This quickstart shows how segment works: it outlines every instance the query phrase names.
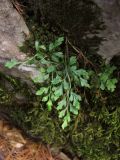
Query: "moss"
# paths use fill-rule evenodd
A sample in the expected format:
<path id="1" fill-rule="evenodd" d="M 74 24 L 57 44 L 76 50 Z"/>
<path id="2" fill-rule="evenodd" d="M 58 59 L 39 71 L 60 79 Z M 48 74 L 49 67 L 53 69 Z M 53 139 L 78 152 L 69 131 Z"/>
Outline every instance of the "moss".
<path id="1" fill-rule="evenodd" d="M 98 105 L 99 109 L 95 109 L 95 107 L 92 111 L 86 110 L 81 114 L 80 113 L 81 117 L 78 122 L 77 127 L 75 127 L 75 118 L 71 123 L 71 124 L 66 130 L 62 130 L 61 127 L 61 121 L 57 118 L 55 117 L 56 113 L 48 112 L 44 107 L 39 105 L 38 107 L 33 108 L 29 108 L 25 110 L 21 109 L 18 110 L 18 108 L 11 113 L 12 118 L 15 123 L 16 120 L 16 122 L 29 136 L 33 138 L 38 139 L 44 143 L 50 144 L 50 145 L 59 147 L 67 153 L 71 153 L 73 155 L 77 155 L 78 157 L 82 157 L 87 160 L 102 160 L 100 159 L 109 160 L 107 159 L 114 160 L 118 160 L 120 155 L 119 149 L 120 145 L 119 143 L 120 127 L 120 107 L 118 107 L 113 111 L 111 112 L 109 107 Z"/>
<path id="2" fill-rule="evenodd" d="M 66 138 L 65 138 L 63 133 L 58 119 L 52 116 L 51 116 L 50 112 L 45 109 L 42 109 L 40 105 L 39 107 L 29 108 L 26 110 L 24 110 L 20 108 L 14 108 L 11 113 L 11 117 L 14 123 L 16 123 L 24 132 L 26 134 L 34 139 L 38 139 L 44 143 L 50 144 L 56 146 L 61 146 L 66 143 Z"/>
<path id="3" fill-rule="evenodd" d="M 26 83 L 21 82 L 19 79 L 11 76 L 5 75 L 2 73 L 0 73 L 0 104 L 4 105 L 8 105 L 11 106 L 15 103 L 17 104 L 17 100 L 19 101 L 19 97 L 18 99 L 17 99 L 17 95 L 19 95 L 23 97 L 25 97 L 23 98 L 27 101 L 25 103 L 31 99 L 32 96 L 34 100 L 34 97 L 29 88 L 26 84 Z M 18 105 L 19 103 L 18 101 Z"/>
<path id="4" fill-rule="evenodd" d="M 57 117 L 56 111 L 50 112 L 36 99 L 32 105 L 28 105 L 19 107 L 13 104 L 9 109 L 9 114 L 13 123 L 23 130 L 26 135 L 38 141 L 42 141 L 44 143 L 50 144 L 50 145 L 59 147 L 67 153 L 71 153 L 71 155 L 76 155 L 87 160 L 119 160 L 120 156 L 120 152 L 119 149 L 120 145 L 119 141 L 120 137 L 120 107 L 115 101 L 112 105 L 108 104 L 109 98 L 105 105 L 101 103 L 96 104 L 92 103 L 88 108 L 82 106 L 82 109 L 77 119 L 73 119 L 70 126 L 64 130 L 61 129 L 61 121 Z M 112 98 L 112 95 L 109 96 Z"/>

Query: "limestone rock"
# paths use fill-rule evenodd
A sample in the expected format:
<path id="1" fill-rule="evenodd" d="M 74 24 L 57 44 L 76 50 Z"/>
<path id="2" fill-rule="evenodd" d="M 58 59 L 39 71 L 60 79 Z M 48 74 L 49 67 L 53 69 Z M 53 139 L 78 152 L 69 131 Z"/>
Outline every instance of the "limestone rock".
<path id="1" fill-rule="evenodd" d="M 15 57 L 19 57 L 19 59 L 23 59 L 25 55 L 24 56 L 19 54 L 19 50 L 17 46 L 21 46 L 25 39 L 25 36 L 29 36 L 29 30 L 26 25 L 22 17 L 16 10 L 13 6 L 10 0 L 0 0 L 0 57 L 3 56 L 7 58 L 11 58 L 17 56 Z"/>
<path id="2" fill-rule="evenodd" d="M 12 59 L 16 59 L 19 61 L 23 61 L 27 58 L 25 54 L 21 52 L 20 51 L 18 46 L 21 46 L 27 37 L 29 37 L 29 30 L 23 18 L 17 11 L 13 6 L 11 0 L 0 0 L 0 72 L 1 72 L 7 75 L 11 75 L 15 77 L 21 78 L 22 80 L 26 82 L 27 82 L 31 87 L 32 83 L 30 79 L 36 77 L 39 73 L 36 68 L 35 66 L 31 66 L 21 65 L 10 70 L 6 68 L 4 66 L 6 62 Z"/>
<path id="3" fill-rule="evenodd" d="M 110 59 L 115 55 L 120 55 L 120 1 L 118 0 L 94 0 L 98 6 L 102 9 L 102 16 L 105 23 L 106 29 L 100 33 L 105 39 L 100 46 L 99 52 L 98 53 L 109 60 Z"/>

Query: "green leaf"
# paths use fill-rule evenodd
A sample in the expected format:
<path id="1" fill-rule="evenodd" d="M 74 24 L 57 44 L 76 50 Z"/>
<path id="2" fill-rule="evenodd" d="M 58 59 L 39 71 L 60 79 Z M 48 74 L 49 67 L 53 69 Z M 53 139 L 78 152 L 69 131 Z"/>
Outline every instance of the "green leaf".
<path id="1" fill-rule="evenodd" d="M 42 101 L 44 102 L 48 101 L 48 96 L 44 96 L 46 97 L 43 97 Z"/>
<path id="2" fill-rule="evenodd" d="M 65 90 L 68 90 L 69 88 L 69 83 L 65 80 L 64 79 L 63 85 Z"/>
<path id="3" fill-rule="evenodd" d="M 57 74 L 56 78 L 53 79 L 52 82 L 53 85 L 59 84 L 62 80 L 60 76 L 58 75 Z"/>
<path id="4" fill-rule="evenodd" d="M 41 87 L 40 90 L 39 89 L 36 93 L 36 95 L 40 96 L 45 93 L 45 94 L 48 93 L 49 88 Z"/>
<path id="5" fill-rule="evenodd" d="M 100 87 L 101 90 L 105 90 L 105 88 L 106 88 L 104 83 L 101 82 Z"/>
<path id="6" fill-rule="evenodd" d="M 59 95 L 53 95 L 52 99 L 54 100 L 52 101 L 56 101 L 61 97 Z"/>
<path id="7" fill-rule="evenodd" d="M 41 73 L 41 75 L 34 78 L 33 81 L 35 83 L 39 83 L 44 82 L 43 75 Z"/>
<path id="8" fill-rule="evenodd" d="M 60 89 L 55 91 L 54 94 L 54 99 L 53 97 L 54 101 L 55 101 L 59 99 L 63 94 L 63 92 L 62 88 Z"/>
<path id="9" fill-rule="evenodd" d="M 58 87 L 57 88 L 54 93 L 55 96 L 59 98 L 59 97 L 63 95 L 63 89 L 62 85 Z"/>
<path id="10" fill-rule="evenodd" d="M 45 68 L 41 67 L 40 70 L 41 73 L 45 73 L 46 69 L 45 71 Z"/>
<path id="11" fill-rule="evenodd" d="M 56 69 L 56 67 L 52 65 L 53 66 L 49 66 L 47 70 L 47 73 L 50 73 L 55 71 Z"/>
<path id="12" fill-rule="evenodd" d="M 47 80 L 48 80 L 49 76 L 49 74 L 47 74 L 43 76 L 44 81 Z"/>
<path id="13" fill-rule="evenodd" d="M 78 69 L 80 70 L 76 70 L 76 74 L 80 77 L 82 76 L 83 78 L 88 80 L 90 77 L 89 76 L 89 72 L 87 72 L 87 71 L 83 69 Z"/>
<path id="14" fill-rule="evenodd" d="M 68 121 L 66 122 L 70 122 L 71 120 L 70 116 L 70 112 L 67 112 L 67 115 L 63 118 L 66 120 Z"/>
<path id="15" fill-rule="evenodd" d="M 59 58 L 63 58 L 64 56 L 62 52 L 55 52 L 51 54 L 53 54 L 53 55 Z"/>
<path id="16" fill-rule="evenodd" d="M 76 99 L 74 97 L 73 105 L 75 108 L 79 110 L 80 108 L 80 102 Z"/>
<path id="17" fill-rule="evenodd" d="M 41 64 L 47 65 L 51 65 L 49 64 L 51 63 L 43 58 L 40 62 L 41 62 Z"/>
<path id="18" fill-rule="evenodd" d="M 71 119 L 70 118 L 70 113 L 68 111 L 67 113 L 63 120 L 62 129 L 64 129 L 68 126 L 68 122 L 69 123 Z"/>
<path id="19" fill-rule="evenodd" d="M 45 45 L 41 45 L 40 46 L 39 41 L 35 41 L 35 47 L 36 51 L 40 51 L 41 50 L 46 51 L 46 46 Z"/>
<path id="20" fill-rule="evenodd" d="M 56 89 L 58 88 L 54 86 L 53 88 L 52 86 L 52 91 L 58 90 Z"/>
<path id="21" fill-rule="evenodd" d="M 73 73 L 73 76 L 75 84 L 78 84 L 79 86 L 79 77 L 77 76 Z"/>
<path id="22" fill-rule="evenodd" d="M 59 118 L 63 118 L 65 116 L 66 110 L 65 108 L 64 110 L 60 111 L 59 114 Z"/>
<path id="23" fill-rule="evenodd" d="M 58 105 L 57 108 L 57 110 L 62 110 L 63 109 L 63 105 Z"/>
<path id="24" fill-rule="evenodd" d="M 71 58 L 70 56 L 70 60 L 69 64 L 72 65 L 76 64 L 77 62 L 76 56 L 72 56 Z"/>
<path id="25" fill-rule="evenodd" d="M 58 45 L 61 45 L 64 41 L 64 37 L 60 37 L 54 42 Z"/>
<path id="26" fill-rule="evenodd" d="M 109 77 L 109 75 L 105 73 L 101 73 L 103 74 L 100 74 L 100 80 L 104 82 L 105 83 Z"/>
<path id="27" fill-rule="evenodd" d="M 65 129 L 68 125 L 68 124 L 67 120 L 64 120 L 62 125 L 62 129 Z"/>
<path id="28" fill-rule="evenodd" d="M 66 98 L 63 99 L 58 103 L 57 110 L 61 110 L 65 105 L 66 107 Z"/>
<path id="29" fill-rule="evenodd" d="M 19 64 L 21 63 L 19 62 L 15 59 L 11 59 L 11 60 L 6 62 L 5 67 L 9 68 L 10 69 Z"/>
<path id="30" fill-rule="evenodd" d="M 71 94 L 73 97 L 79 101 L 81 101 L 82 100 L 81 96 L 73 92 L 71 92 Z"/>
<path id="31" fill-rule="evenodd" d="M 36 95 L 40 95 L 39 96 L 43 94 L 44 92 L 44 88 L 42 88 L 36 92 Z"/>
<path id="32" fill-rule="evenodd" d="M 107 84 L 107 89 L 112 92 L 114 92 L 114 91 L 116 87 L 116 83 L 119 82 L 115 79 L 111 79 L 107 80 L 106 86 Z"/>
<path id="33" fill-rule="evenodd" d="M 74 98 L 73 94 L 70 94 L 70 100 L 71 102 L 75 99 Z"/>
<path id="34" fill-rule="evenodd" d="M 85 87 L 90 88 L 90 85 L 89 85 L 87 80 L 82 78 L 80 78 L 80 82 L 82 87 Z"/>
<path id="35" fill-rule="evenodd" d="M 52 61 L 58 63 L 59 62 L 59 58 L 56 56 L 52 55 L 51 57 Z"/>
<path id="36" fill-rule="evenodd" d="M 77 66 L 72 66 L 71 68 L 70 66 L 70 70 L 75 73 L 77 69 Z"/>
<path id="37" fill-rule="evenodd" d="M 70 113 L 71 111 L 74 115 L 78 115 L 78 108 L 77 110 L 74 106 L 73 107 L 71 103 L 70 108 Z"/>
<path id="38" fill-rule="evenodd" d="M 108 65 L 106 66 L 105 67 L 104 73 L 108 74 L 109 76 L 117 69 L 115 68 L 117 67 Z"/>
<path id="39" fill-rule="evenodd" d="M 64 37 L 60 37 L 56 40 L 55 41 L 55 42 L 50 44 L 49 46 L 49 50 L 51 53 L 51 51 L 56 49 L 57 48 L 63 43 L 64 39 Z"/>
<path id="40" fill-rule="evenodd" d="M 53 110 L 52 109 L 52 105 L 53 105 L 51 100 L 50 99 L 47 103 L 48 112 L 49 111 Z"/>
<path id="41" fill-rule="evenodd" d="M 45 88 L 44 86 L 44 93 L 47 94 L 49 90 L 49 86 L 47 89 L 47 87 Z"/>
<path id="42" fill-rule="evenodd" d="M 67 113 L 63 120 L 62 129 L 65 129 L 68 125 L 69 121 L 70 123 L 71 118 L 70 117 L 70 113 L 68 111 Z"/>
<path id="43" fill-rule="evenodd" d="M 42 62 L 41 60 L 45 59 L 44 58 L 43 55 L 38 52 L 35 56 L 36 59 L 39 60 Z"/>
<path id="44" fill-rule="evenodd" d="M 44 50 L 45 52 L 46 50 L 46 46 L 44 45 L 40 45 L 39 48 L 40 49 Z"/>
<path id="45" fill-rule="evenodd" d="M 38 52 L 39 48 L 39 41 L 35 41 L 35 48 Z"/>
<path id="46" fill-rule="evenodd" d="M 101 81 L 104 83 L 106 83 L 109 78 L 110 80 L 110 76 L 111 78 L 113 71 L 117 68 L 114 66 L 107 65 L 109 66 L 105 66 L 105 68 L 103 72 L 99 74 L 100 80 Z"/>
<path id="47" fill-rule="evenodd" d="M 50 53 L 52 50 L 56 48 L 57 47 L 53 44 L 55 43 L 50 43 L 49 48 Z"/>

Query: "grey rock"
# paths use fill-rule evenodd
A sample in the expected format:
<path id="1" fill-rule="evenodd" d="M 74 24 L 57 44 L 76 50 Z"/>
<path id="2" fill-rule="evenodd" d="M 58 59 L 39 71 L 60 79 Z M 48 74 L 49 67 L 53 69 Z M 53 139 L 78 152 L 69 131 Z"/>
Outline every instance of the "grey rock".
<path id="1" fill-rule="evenodd" d="M 104 36 L 105 40 L 100 46 L 99 52 L 98 53 L 109 60 L 114 56 L 116 55 L 120 55 L 120 1 L 118 0 L 94 0 L 98 6 L 102 9 L 102 16 L 105 23 L 106 28 L 105 30 L 100 32 L 100 35 L 103 36 Z"/>
<path id="2" fill-rule="evenodd" d="M 4 44 L 7 40 L 10 40 L 12 39 L 11 43 L 12 42 L 13 42 L 17 45 L 21 45 L 24 41 L 25 37 L 25 35 L 27 36 L 29 35 L 29 31 L 21 15 L 16 11 L 11 2 L 11 0 L 0 0 L 0 34 L 1 36 L 0 38 L 3 42 L 4 38 L 5 40 Z M 7 34 L 7 38 L 6 40 L 6 36 Z"/>
<path id="3" fill-rule="evenodd" d="M 10 0 L 0 0 L 0 60 L 5 59 L 9 59 L 16 58 L 20 60 L 23 60 L 26 56 L 25 54 L 21 53 L 20 52 L 18 46 L 21 46 L 25 40 L 25 34 L 28 38 L 29 34 L 29 30 L 24 21 L 22 17 L 16 10 L 13 6 Z"/>
<path id="4" fill-rule="evenodd" d="M 0 72 L 1 72 L 7 75 L 12 75 L 13 77 L 17 77 L 24 81 L 29 85 L 33 87 L 33 84 L 31 80 L 32 79 L 38 75 L 40 75 L 39 71 L 37 70 L 36 66 L 22 65 L 19 66 L 12 69 L 8 69 L 4 66 L 6 62 L 12 59 L 16 59 L 19 61 L 24 61 L 27 59 L 26 54 L 25 54 L 21 52 L 20 51 L 18 46 L 21 46 L 25 40 L 25 39 L 29 37 L 29 30 L 23 18 L 17 11 L 13 6 L 10 0 L 0 0 Z"/>

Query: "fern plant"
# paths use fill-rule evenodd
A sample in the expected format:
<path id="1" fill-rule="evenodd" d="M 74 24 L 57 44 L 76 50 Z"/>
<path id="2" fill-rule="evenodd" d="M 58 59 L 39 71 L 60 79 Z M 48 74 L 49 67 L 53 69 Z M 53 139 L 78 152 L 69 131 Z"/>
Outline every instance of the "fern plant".
<path id="1" fill-rule="evenodd" d="M 59 114 L 59 118 L 62 118 L 63 120 L 62 128 L 64 129 L 68 124 L 71 120 L 71 114 L 78 115 L 78 113 L 80 109 L 82 98 L 80 94 L 76 91 L 77 88 L 82 87 L 90 88 L 90 86 L 88 82 L 90 77 L 89 76 L 89 71 L 87 71 L 83 69 L 79 69 L 77 64 L 77 60 L 76 56 L 66 57 L 66 55 L 61 52 L 56 52 L 56 49 L 63 43 L 64 39 L 63 37 L 59 37 L 54 43 L 51 43 L 48 47 L 41 45 L 37 42 L 35 44 L 36 49 L 37 53 L 35 57 L 40 63 L 40 64 L 44 65 L 44 66 L 41 70 L 43 74 L 44 84 L 36 93 L 36 95 L 41 96 L 43 101 L 46 105 L 49 111 L 51 111 L 52 107 L 56 108 L 57 109 Z M 41 77 L 37 77 L 34 82 L 39 82 L 39 78 Z"/>
<path id="2" fill-rule="evenodd" d="M 40 44 L 37 40 L 35 43 L 36 54 L 26 62 L 29 63 L 36 63 L 38 66 L 42 75 L 39 76 L 34 79 L 34 83 L 39 83 L 41 87 L 37 90 L 36 95 L 40 97 L 42 103 L 46 105 L 50 112 L 53 108 L 58 110 L 59 117 L 63 120 L 62 127 L 63 129 L 67 127 L 70 122 L 73 115 L 77 116 L 81 107 L 81 103 L 83 98 L 81 90 L 88 89 L 88 90 L 92 90 L 92 84 L 91 86 L 90 81 L 92 74 L 91 73 L 98 77 L 99 83 L 99 88 L 102 90 L 107 90 L 112 92 L 114 91 L 116 86 L 117 80 L 111 78 L 112 74 L 115 69 L 115 67 L 105 67 L 104 71 L 98 74 L 97 74 L 93 71 L 84 69 L 79 67 L 79 65 L 77 61 L 77 57 L 73 55 L 72 56 L 68 56 L 67 54 L 60 51 L 60 47 L 64 41 L 64 37 L 59 37 L 58 39 L 46 46 Z M 6 67 L 11 68 L 14 66 L 19 64 L 20 63 L 14 60 L 10 60 L 12 61 L 6 63 Z M 42 84 L 41 82 L 41 78 L 43 82 Z"/>
<path id="3" fill-rule="evenodd" d="M 117 67 L 108 65 L 104 68 L 103 72 L 99 74 L 100 82 L 100 89 L 103 90 L 107 89 L 109 91 L 114 92 L 114 91 L 116 87 L 117 79 L 116 78 L 112 78 L 113 72 L 117 69 L 115 68 Z"/>

